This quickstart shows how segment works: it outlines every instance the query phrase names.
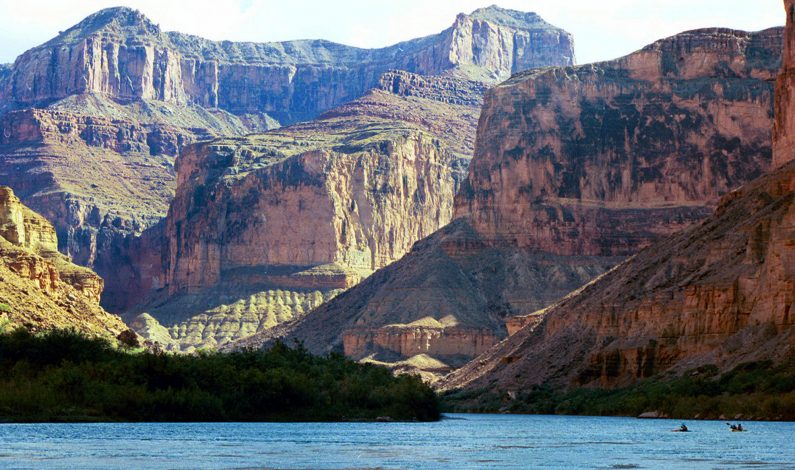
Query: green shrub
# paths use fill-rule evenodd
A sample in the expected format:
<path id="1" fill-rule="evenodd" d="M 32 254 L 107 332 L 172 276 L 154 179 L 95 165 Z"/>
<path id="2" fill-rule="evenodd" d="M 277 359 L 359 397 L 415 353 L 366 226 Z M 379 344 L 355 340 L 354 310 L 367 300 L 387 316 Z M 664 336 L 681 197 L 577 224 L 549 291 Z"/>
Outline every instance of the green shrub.
<path id="1" fill-rule="evenodd" d="M 90 339 L 68 331 L 54 331 L 41 335 L 34 335 L 24 330 L 0 335 L 0 420 L 34 421 L 75 420 L 220 421 L 299 420 L 307 421 L 371 420 L 383 415 L 398 420 L 439 420 L 439 404 L 436 394 L 418 378 L 410 376 L 393 376 L 389 370 L 378 366 L 358 364 L 337 354 L 321 357 L 314 356 L 298 344 L 293 349 L 279 342 L 269 350 L 181 355 L 148 352 L 134 353 L 116 348 L 104 340 Z"/>

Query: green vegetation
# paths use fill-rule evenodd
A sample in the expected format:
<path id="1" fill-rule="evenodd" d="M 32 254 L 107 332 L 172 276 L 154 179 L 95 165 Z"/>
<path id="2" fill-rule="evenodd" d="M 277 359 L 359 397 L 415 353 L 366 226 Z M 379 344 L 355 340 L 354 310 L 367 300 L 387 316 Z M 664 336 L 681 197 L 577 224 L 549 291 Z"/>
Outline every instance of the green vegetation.
<path id="1" fill-rule="evenodd" d="M 195 355 L 177 355 L 119 348 L 104 340 L 87 338 L 72 332 L 54 331 L 38 335 L 20 329 L 0 336 L 0 420 L 15 421 L 261 421 L 311 421 L 372 420 L 384 415 L 396 420 L 438 420 L 439 404 L 435 393 L 418 378 L 411 376 L 395 377 L 383 367 L 355 363 L 338 354 L 325 357 L 312 356 L 301 346 L 290 348 L 280 343 L 265 351 L 245 351 L 228 354 L 206 353 Z"/>
<path id="2" fill-rule="evenodd" d="M 611 390 L 592 388 L 582 388 L 566 391 L 557 390 L 543 386 L 517 392 L 513 400 L 508 394 L 482 390 L 452 392 L 442 397 L 444 408 L 449 411 L 491 412 L 499 410 L 518 413 L 549 414 L 610 415 L 637 416 L 644 412 L 655 411 L 673 418 L 691 418 L 718 419 L 721 415 L 731 418 L 741 413 L 745 419 L 795 420 L 795 358 L 775 366 L 769 361 L 745 363 L 724 374 L 720 374 L 715 366 L 705 366 L 674 378 L 653 378 L 629 387 Z"/>

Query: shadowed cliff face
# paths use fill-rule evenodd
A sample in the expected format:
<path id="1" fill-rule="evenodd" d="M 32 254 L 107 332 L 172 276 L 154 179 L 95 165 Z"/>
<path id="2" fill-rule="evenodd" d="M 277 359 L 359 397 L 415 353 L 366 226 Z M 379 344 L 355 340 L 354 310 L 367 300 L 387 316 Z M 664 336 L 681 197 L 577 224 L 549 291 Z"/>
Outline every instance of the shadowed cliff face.
<path id="1" fill-rule="evenodd" d="M 45 109 L 29 109 L 9 112 L 0 118 L 0 181 L 13 187 L 23 200 L 53 223 L 57 231 L 61 250 L 80 265 L 91 267 L 108 280 L 110 297 L 104 301 L 110 306 L 119 306 L 114 301 L 119 290 L 129 288 L 129 279 L 120 278 L 125 246 L 134 242 L 124 239 L 139 235 L 165 215 L 175 184 L 174 160 L 188 144 L 218 135 L 237 134 L 260 128 L 260 123 L 251 124 L 225 112 L 210 113 L 198 108 L 183 108 L 147 103 L 122 106 L 95 96 L 81 96 L 60 102 Z"/>
<path id="2" fill-rule="evenodd" d="M 21 326 L 35 331 L 52 328 L 71 329 L 92 335 L 112 338 L 127 329 L 121 319 L 104 311 L 98 304 L 103 286 L 102 279 L 89 270 L 75 265 L 59 252 L 54 228 L 46 219 L 24 206 L 9 187 L 0 186 L 0 297 L 0 329 Z"/>
<path id="3" fill-rule="evenodd" d="M 619 386 L 666 371 L 680 372 L 705 364 L 715 364 L 725 371 L 743 362 L 758 360 L 779 360 L 792 356 L 795 345 L 795 318 L 791 312 L 795 301 L 795 247 L 792 242 L 795 237 L 795 165 L 791 163 L 727 195 L 713 215 L 703 223 L 654 244 L 584 288 L 549 308 L 540 324 L 527 326 L 447 379 L 444 387 L 477 389 L 488 386 L 507 391 L 543 383 L 570 386 L 595 385 L 606 387 Z"/>
<path id="4" fill-rule="evenodd" d="M 283 124 L 311 118 L 323 111 L 355 98 L 376 85 L 381 74 L 390 69 L 400 69 L 426 75 L 436 75 L 455 69 L 481 80 L 505 79 L 512 73 L 536 66 L 574 64 L 573 41 L 568 33 L 550 25 L 534 14 L 489 7 L 457 18 L 453 26 L 438 34 L 380 49 L 361 49 L 319 40 L 260 43 L 215 42 L 179 33 L 165 33 L 140 13 L 126 8 L 112 8 L 98 12 L 46 43 L 25 53 L 17 59 L 9 76 L 0 87 L 0 99 L 16 106 L 38 105 L 77 94 L 96 93 L 118 101 L 157 100 L 179 105 L 193 104 L 210 108 L 220 108 L 236 114 L 269 113 Z"/>
<path id="5" fill-rule="evenodd" d="M 543 69 L 520 74 L 487 92 L 478 127 L 477 144 L 469 175 L 456 197 L 454 222 L 418 244 L 403 258 L 295 323 L 243 344 L 251 344 L 281 335 L 301 339 L 313 351 L 341 350 L 345 343 L 356 357 L 405 355 L 404 331 L 397 332 L 393 342 L 385 340 L 393 323 L 407 324 L 429 316 L 438 321 L 450 315 L 470 331 L 470 359 L 477 353 L 479 331 L 491 331 L 499 338 L 506 336 L 505 322 L 518 329 L 512 318 L 542 309 L 653 242 L 706 218 L 721 195 L 767 170 L 771 163 L 772 81 L 780 64 L 781 28 L 755 33 L 713 29 L 684 33 L 658 42 L 619 60 L 579 67 Z M 430 341 L 446 342 L 447 335 L 435 334 Z M 537 324 L 540 314 L 519 323 Z"/>

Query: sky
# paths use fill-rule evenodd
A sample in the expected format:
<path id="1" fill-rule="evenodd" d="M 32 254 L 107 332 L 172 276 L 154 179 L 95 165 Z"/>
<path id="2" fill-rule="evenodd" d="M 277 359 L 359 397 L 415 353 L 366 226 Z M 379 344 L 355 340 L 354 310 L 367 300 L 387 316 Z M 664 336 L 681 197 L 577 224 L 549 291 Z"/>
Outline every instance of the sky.
<path id="1" fill-rule="evenodd" d="M 360 47 L 381 47 L 405 40 L 437 33 L 450 26 L 457 14 L 493 4 L 512 9 L 536 12 L 549 22 L 574 34 L 577 63 L 586 63 L 620 57 L 659 39 L 690 29 L 719 26 L 754 31 L 785 24 L 783 2 L 779 0 L 199 0 L 186 1 L 166 0 L 0 0 L 0 63 L 10 63 L 25 50 L 45 42 L 99 9 L 123 5 L 138 9 L 165 30 L 188 33 L 216 40 L 253 41 L 257 42 L 320 38 Z"/>

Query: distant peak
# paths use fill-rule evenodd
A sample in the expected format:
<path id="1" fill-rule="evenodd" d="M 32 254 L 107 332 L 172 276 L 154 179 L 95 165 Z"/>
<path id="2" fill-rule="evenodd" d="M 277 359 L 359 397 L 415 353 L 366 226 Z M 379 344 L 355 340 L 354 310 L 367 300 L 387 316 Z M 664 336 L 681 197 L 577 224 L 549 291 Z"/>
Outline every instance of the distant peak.
<path id="1" fill-rule="evenodd" d="M 160 35 L 160 28 L 149 20 L 145 15 L 138 10 L 127 7 L 119 6 L 100 10 L 90 15 L 71 28 L 60 34 L 56 40 L 60 39 L 66 41 L 83 38 L 99 31 L 108 30 L 138 35 Z"/>
<path id="2" fill-rule="evenodd" d="M 533 12 L 524 12 L 500 7 L 496 5 L 492 5 L 487 7 L 477 9 L 468 16 L 474 19 L 482 20 L 513 27 L 521 29 L 559 29 L 544 20 L 541 16 Z"/>

